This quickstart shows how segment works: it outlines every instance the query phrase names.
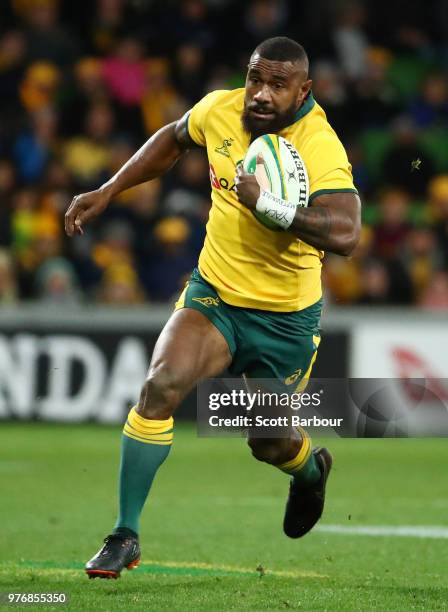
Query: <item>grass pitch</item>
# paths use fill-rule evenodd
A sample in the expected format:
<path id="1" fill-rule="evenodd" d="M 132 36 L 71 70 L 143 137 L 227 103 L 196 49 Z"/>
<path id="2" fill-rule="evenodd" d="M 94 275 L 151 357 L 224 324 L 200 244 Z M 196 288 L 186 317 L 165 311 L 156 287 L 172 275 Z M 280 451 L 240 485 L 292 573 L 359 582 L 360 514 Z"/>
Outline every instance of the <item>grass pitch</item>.
<path id="1" fill-rule="evenodd" d="M 144 513 L 141 536 L 143 563 L 136 571 L 124 571 L 119 581 L 88 580 L 82 570 L 83 564 L 98 548 L 114 522 L 120 435 L 119 427 L 2 424 L 0 430 L 1 539 L 0 554 L 0 592 L 66 592 L 71 599 L 67 607 L 74 610 L 242 610 L 300 609 L 305 610 L 448 610 L 448 442 L 444 440 L 331 440 L 329 445 L 336 459 L 327 492 L 327 507 L 321 526 L 335 525 L 354 529 L 367 526 L 437 526 L 439 537 L 383 536 L 333 533 L 317 530 L 297 542 L 282 536 L 281 524 L 289 479 L 274 469 L 253 460 L 242 439 L 198 439 L 193 426 L 177 425 L 172 454 L 160 470 Z M 61 609 L 65 606 L 37 606 L 41 609 Z"/>

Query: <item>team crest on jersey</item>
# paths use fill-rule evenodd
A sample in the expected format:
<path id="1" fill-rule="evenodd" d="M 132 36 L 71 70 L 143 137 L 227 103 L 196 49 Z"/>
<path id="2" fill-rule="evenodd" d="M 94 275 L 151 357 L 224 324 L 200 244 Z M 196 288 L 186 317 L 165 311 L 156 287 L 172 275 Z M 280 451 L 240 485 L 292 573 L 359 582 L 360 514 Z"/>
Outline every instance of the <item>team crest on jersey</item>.
<path id="1" fill-rule="evenodd" d="M 223 142 L 222 146 L 218 147 L 215 148 L 215 152 L 219 153 L 227 157 L 230 157 L 230 153 L 228 149 L 232 146 L 233 138 L 228 138 L 230 139 L 224 139 Z"/>
<path id="2" fill-rule="evenodd" d="M 219 298 L 209 297 L 195 297 L 191 300 L 198 302 L 207 308 L 211 306 L 218 306 L 219 304 Z"/>

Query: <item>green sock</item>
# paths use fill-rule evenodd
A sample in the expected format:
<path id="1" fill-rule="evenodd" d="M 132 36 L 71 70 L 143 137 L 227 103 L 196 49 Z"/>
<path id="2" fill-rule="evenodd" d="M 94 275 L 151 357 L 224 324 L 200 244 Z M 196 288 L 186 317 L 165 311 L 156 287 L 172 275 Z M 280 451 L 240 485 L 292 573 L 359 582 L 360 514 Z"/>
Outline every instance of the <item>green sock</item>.
<path id="1" fill-rule="evenodd" d="M 293 473 L 292 476 L 296 482 L 306 485 L 310 485 L 316 483 L 320 479 L 321 475 L 321 471 L 316 458 L 312 452 L 308 459 L 300 468 L 300 469 Z"/>
<path id="2" fill-rule="evenodd" d="M 308 435 L 302 430 L 302 445 L 296 457 L 280 465 L 275 466 L 282 470 L 282 471 L 291 475 L 295 481 L 306 486 L 316 483 L 321 478 L 321 471 L 315 456 L 312 452 L 311 441 Z"/>
<path id="3" fill-rule="evenodd" d="M 138 534 L 139 530 L 139 519 L 157 470 L 169 454 L 173 435 L 173 418 L 161 421 L 144 419 L 133 408 L 130 412 L 123 430 L 119 479 L 119 516 L 114 528 L 114 533 L 123 533 L 123 530 L 130 530 Z"/>

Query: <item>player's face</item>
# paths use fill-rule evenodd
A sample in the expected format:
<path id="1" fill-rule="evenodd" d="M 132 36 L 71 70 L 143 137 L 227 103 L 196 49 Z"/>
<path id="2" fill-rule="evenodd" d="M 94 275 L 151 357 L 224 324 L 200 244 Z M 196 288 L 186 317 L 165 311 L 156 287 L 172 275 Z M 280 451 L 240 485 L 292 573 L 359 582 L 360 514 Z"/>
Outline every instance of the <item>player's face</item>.
<path id="1" fill-rule="evenodd" d="M 277 133 L 287 126 L 293 123 L 295 114 L 310 90 L 312 81 L 307 79 L 307 72 L 300 63 L 273 61 L 263 58 L 256 53 L 250 58 L 245 88 L 246 92 L 242 120 L 244 129 L 251 134 L 253 138 L 266 133 Z"/>

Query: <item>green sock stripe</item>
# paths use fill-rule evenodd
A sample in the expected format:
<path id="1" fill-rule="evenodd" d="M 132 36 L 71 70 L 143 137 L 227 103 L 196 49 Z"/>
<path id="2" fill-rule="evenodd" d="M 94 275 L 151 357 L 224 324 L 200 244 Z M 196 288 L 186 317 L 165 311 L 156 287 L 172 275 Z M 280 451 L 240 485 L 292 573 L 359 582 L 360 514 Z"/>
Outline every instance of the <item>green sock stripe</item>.
<path id="1" fill-rule="evenodd" d="M 128 432 L 123 431 L 123 435 L 131 439 L 137 439 L 137 441 L 140 441 L 149 444 L 153 443 L 155 445 L 168 445 L 168 446 L 172 445 L 172 440 L 163 441 L 161 440 L 152 440 L 149 438 L 145 438 L 135 433 L 133 431 L 131 436 Z M 154 435 L 160 435 L 158 434 L 151 434 Z M 170 433 L 168 432 L 162 432 L 165 433 Z"/>

